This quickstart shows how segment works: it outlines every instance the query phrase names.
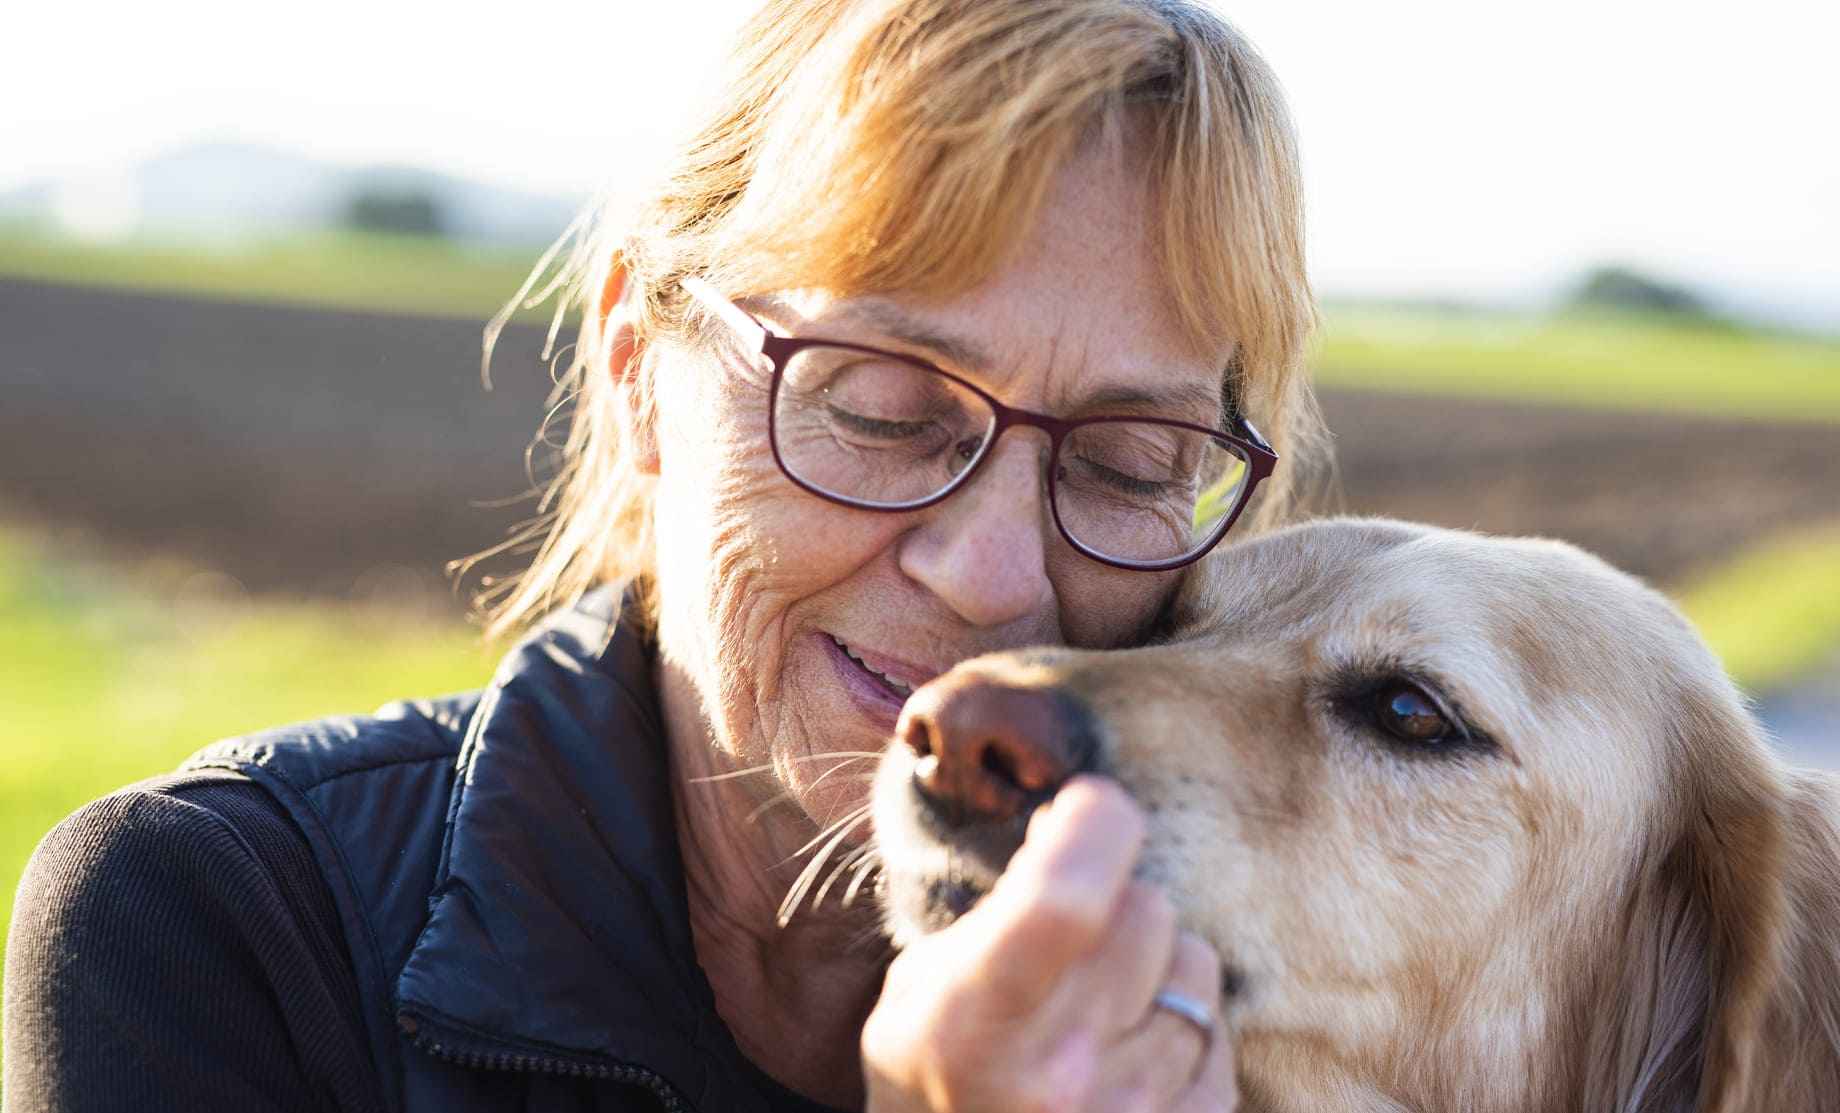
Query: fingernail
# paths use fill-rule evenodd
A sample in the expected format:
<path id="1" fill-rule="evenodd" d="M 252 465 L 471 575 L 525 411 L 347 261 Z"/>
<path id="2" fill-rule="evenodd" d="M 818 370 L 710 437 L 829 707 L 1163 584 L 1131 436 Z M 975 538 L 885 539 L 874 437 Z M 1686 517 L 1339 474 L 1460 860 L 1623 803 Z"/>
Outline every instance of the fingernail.
<path id="1" fill-rule="evenodd" d="M 1025 828 L 1025 841 L 1040 839 L 1047 823 L 1049 814 L 1052 807 L 1052 801 L 1048 801 L 1035 806 Z"/>

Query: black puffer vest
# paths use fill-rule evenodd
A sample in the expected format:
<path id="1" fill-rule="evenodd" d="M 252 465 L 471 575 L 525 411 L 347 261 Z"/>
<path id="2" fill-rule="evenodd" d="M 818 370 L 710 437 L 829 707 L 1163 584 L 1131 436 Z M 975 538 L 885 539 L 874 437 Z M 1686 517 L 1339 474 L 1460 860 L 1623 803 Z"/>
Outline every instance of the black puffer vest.
<path id="1" fill-rule="evenodd" d="M 743 1059 L 722 1021 L 694 953 L 673 820 L 664 733 L 645 645 L 613 620 L 618 596 L 604 590 L 552 618 L 507 656 L 485 692 L 392 706 L 372 717 L 321 721 L 220 743 L 192 758 L 187 770 L 230 769 L 253 779 L 281 802 L 303 831 L 334 898 L 358 980 L 365 1028 L 381 1077 L 400 1080 L 395 1107 L 408 1113 L 502 1110 L 697 1110 L 706 1113 L 768 1113 L 770 1084 Z"/>

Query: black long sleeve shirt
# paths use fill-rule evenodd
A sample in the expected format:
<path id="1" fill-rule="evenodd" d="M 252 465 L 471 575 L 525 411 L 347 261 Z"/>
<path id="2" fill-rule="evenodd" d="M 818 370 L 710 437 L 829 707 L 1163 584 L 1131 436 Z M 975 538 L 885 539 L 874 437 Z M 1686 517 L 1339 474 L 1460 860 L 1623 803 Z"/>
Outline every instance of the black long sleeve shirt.
<path id="1" fill-rule="evenodd" d="M 302 835 L 269 793 L 245 779 L 225 773 L 210 777 L 165 778 L 94 801 L 68 818 L 43 839 L 20 884 L 6 955 L 4 1102 L 10 1111 L 237 1110 L 266 1113 L 387 1109 L 368 1047 L 353 1022 L 359 1011 L 358 992 L 327 886 Z"/>

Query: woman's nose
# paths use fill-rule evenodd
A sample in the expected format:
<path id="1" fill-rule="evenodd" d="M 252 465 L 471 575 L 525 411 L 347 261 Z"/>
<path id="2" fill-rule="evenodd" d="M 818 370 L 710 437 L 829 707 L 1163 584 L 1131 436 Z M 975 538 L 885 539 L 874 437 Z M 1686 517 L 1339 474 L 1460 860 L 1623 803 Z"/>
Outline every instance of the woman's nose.
<path id="1" fill-rule="evenodd" d="M 1071 775 L 1091 769 L 1097 749 L 1092 715 L 1076 697 L 1059 689 L 1015 686 L 973 675 L 949 674 L 918 689 L 904 707 L 895 733 L 918 758 L 913 777 L 925 801 L 941 818 L 953 824 L 1007 821 L 1046 801 Z"/>
<path id="2" fill-rule="evenodd" d="M 929 512 L 929 518 L 902 540 L 898 561 L 903 573 L 929 589 L 968 624 L 983 627 L 1001 626 L 1054 609 L 1054 593 L 1047 575 L 1046 548 L 1052 528 L 1044 490 L 1045 443 L 1021 429 L 1003 438 L 968 484 Z"/>

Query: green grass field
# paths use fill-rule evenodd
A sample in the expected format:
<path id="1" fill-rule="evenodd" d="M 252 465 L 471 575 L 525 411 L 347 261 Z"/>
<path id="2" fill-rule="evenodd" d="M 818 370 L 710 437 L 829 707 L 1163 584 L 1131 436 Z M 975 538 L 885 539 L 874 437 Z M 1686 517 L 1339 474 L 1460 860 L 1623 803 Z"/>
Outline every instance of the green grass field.
<path id="1" fill-rule="evenodd" d="M 1327 310 L 1316 374 L 1322 385 L 1450 396 L 1459 395 L 1623 409 L 1714 414 L 1794 421 L 1840 422 L 1840 340 L 1779 334 L 1648 317 L 1565 314 L 1543 318 L 1330 305 Z"/>
<path id="2" fill-rule="evenodd" d="M 223 247 L 153 241 L 90 243 L 23 228 L 0 226 L 0 276 L 63 283 L 101 286 L 211 298 L 484 319 L 491 317 L 518 291 L 539 253 L 489 253 L 470 250 L 436 239 L 351 232 L 332 232 Z"/>
<path id="3" fill-rule="evenodd" d="M 0 755 L 0 925 L 8 924 L 14 891 L 29 851 L 55 822 L 85 801 L 129 782 L 171 770 L 182 758 L 214 740 L 256 729 L 330 714 L 367 712 L 394 698 L 436 695 L 481 686 L 496 663 L 468 627 L 323 605 L 213 600 L 198 591 L 209 577 L 158 576 L 152 579 L 47 551 L 31 539 L 0 532 L 0 645 L 5 647 L 6 668 L 0 671 Z"/>
<path id="4" fill-rule="evenodd" d="M 1763 540 L 1720 567 L 1709 570 L 1675 589 L 1681 606 L 1721 656 L 1729 672 L 1745 689 L 1760 693 L 1816 667 L 1840 645 L 1840 518 L 1825 525 Z"/>

